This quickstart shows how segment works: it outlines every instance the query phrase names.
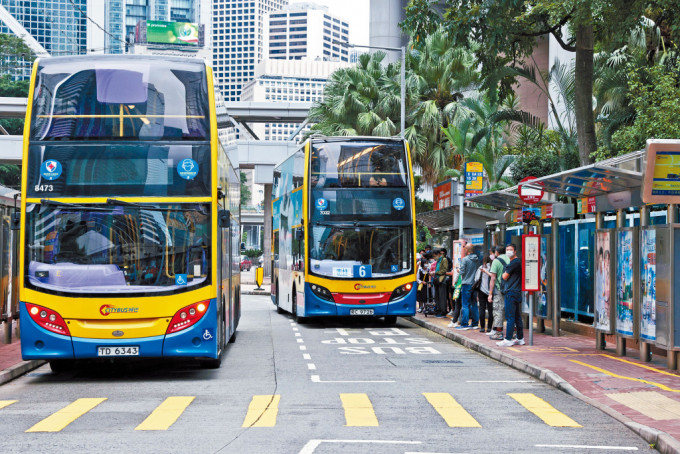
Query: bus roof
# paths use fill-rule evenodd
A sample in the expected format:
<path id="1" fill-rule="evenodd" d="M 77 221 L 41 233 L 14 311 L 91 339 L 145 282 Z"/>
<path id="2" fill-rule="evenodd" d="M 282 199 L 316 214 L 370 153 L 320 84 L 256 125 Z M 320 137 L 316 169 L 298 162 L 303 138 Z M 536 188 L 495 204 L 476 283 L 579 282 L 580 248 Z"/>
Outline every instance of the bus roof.
<path id="1" fill-rule="evenodd" d="M 194 63 L 198 66 L 207 67 L 205 60 L 190 57 L 164 56 L 135 55 L 123 54 L 118 55 L 112 54 L 90 54 L 88 55 L 64 56 L 40 58 L 36 59 L 40 66 L 47 66 L 53 64 L 63 64 L 64 62 L 97 61 L 103 62 L 114 61 L 123 61 L 127 62 L 132 61 L 154 62 L 167 66 L 168 63 L 177 62 L 177 63 L 190 64 Z"/>

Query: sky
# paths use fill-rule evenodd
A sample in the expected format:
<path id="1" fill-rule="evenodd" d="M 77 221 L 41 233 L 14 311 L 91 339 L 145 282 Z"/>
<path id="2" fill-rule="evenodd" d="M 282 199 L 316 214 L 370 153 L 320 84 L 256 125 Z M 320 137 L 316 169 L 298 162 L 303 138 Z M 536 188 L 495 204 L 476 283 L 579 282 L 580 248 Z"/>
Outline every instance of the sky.
<path id="1" fill-rule="evenodd" d="M 348 21 L 350 25 L 350 30 L 349 35 L 351 43 L 356 44 L 369 45 L 369 22 L 370 0 L 290 0 L 289 4 L 304 3 L 315 3 L 320 5 L 327 6 L 330 12 Z"/>

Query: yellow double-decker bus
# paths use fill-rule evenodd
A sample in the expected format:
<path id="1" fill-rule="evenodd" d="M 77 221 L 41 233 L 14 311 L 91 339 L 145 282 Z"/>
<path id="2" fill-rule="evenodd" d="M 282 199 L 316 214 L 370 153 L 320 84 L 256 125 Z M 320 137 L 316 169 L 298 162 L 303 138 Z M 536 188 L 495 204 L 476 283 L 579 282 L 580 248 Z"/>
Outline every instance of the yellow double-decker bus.
<path id="1" fill-rule="evenodd" d="M 279 312 L 288 311 L 302 322 L 309 317 L 330 316 L 366 316 L 383 317 L 388 324 L 396 322 L 397 317 L 414 315 L 416 304 L 415 273 L 415 227 L 414 186 L 407 143 L 402 139 L 367 137 L 317 137 L 311 139 L 275 168 L 272 201 L 272 270 L 272 300 Z"/>
<path id="2" fill-rule="evenodd" d="M 201 60 L 131 56 L 91 56 L 38 59 L 33 69 L 24 136 L 20 234 L 20 309 L 22 358 L 48 360 L 55 371 L 64 369 L 77 359 L 131 357 L 198 357 L 206 367 L 219 367 L 223 348 L 234 339 L 240 315 L 239 238 L 240 181 L 218 138 L 212 70 Z"/>

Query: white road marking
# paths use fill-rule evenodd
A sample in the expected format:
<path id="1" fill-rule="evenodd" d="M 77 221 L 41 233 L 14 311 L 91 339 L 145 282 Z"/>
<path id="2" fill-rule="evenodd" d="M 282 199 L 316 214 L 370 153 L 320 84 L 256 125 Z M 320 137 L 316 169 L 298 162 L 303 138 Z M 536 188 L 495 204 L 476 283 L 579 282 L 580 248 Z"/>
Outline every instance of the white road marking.
<path id="1" fill-rule="evenodd" d="M 295 327 L 291 328 L 294 330 L 292 331 L 299 331 L 299 328 Z"/>
<path id="2" fill-rule="evenodd" d="M 298 347 L 301 348 L 299 349 L 303 351 L 307 349 L 306 346 L 302 345 Z"/>
<path id="3" fill-rule="evenodd" d="M 294 337 L 300 337 L 301 335 L 301 333 L 297 332 L 293 334 L 296 336 Z"/>
<path id="4" fill-rule="evenodd" d="M 538 444 L 534 447 L 551 448 L 560 448 L 583 449 L 598 449 L 602 450 L 625 451 L 637 451 L 638 449 L 637 447 L 623 446 L 602 446 L 580 445 L 554 445 L 542 444 Z"/>
<path id="5" fill-rule="evenodd" d="M 304 354 L 303 355 L 303 359 L 307 360 L 311 360 L 311 355 L 306 353 Z"/>
<path id="6" fill-rule="evenodd" d="M 474 380 L 468 380 L 467 383 L 532 383 L 536 382 L 532 380 L 478 380 L 480 381 Z"/>
<path id="7" fill-rule="evenodd" d="M 384 440 L 309 440 L 299 452 L 299 454 L 313 454 L 316 448 L 323 443 L 328 443 L 351 444 L 355 443 L 378 444 L 408 444 L 412 445 L 421 444 L 423 443 L 419 441 L 406 441 Z"/>
<path id="8" fill-rule="evenodd" d="M 307 365 L 309 370 L 316 370 L 316 368 L 315 364 L 311 363 L 308 363 Z"/>
<path id="9" fill-rule="evenodd" d="M 304 343 L 304 340 L 300 338 L 296 339 L 298 343 Z"/>
<path id="10" fill-rule="evenodd" d="M 315 383 L 395 383 L 395 381 L 394 380 L 376 381 L 370 381 L 372 380 L 364 381 L 360 380 L 350 381 L 323 381 L 321 380 L 319 375 L 311 375 L 311 381 Z"/>

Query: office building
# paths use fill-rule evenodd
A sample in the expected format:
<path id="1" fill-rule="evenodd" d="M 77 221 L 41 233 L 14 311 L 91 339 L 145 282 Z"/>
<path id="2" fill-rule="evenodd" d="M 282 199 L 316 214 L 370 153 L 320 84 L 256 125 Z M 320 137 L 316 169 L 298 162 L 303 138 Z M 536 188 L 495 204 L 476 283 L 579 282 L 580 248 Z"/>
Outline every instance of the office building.
<path id="1" fill-rule="evenodd" d="M 350 62 L 331 62 L 327 61 L 266 59 L 255 68 L 255 78 L 244 86 L 241 100 L 259 102 L 313 102 L 321 100 L 327 80 L 331 73 L 341 68 L 350 66 Z M 287 140 L 299 125 L 291 123 L 267 123 L 263 124 L 254 124 L 252 128 L 260 140 Z"/>
<path id="2" fill-rule="evenodd" d="M 329 13 L 328 8 L 311 3 L 300 3 L 291 5 L 283 10 L 268 13 L 265 17 L 266 30 L 265 37 L 265 55 L 271 59 L 300 60 L 304 59 L 330 61 L 349 61 L 349 49 L 336 43 L 339 42 L 348 42 L 349 26 L 348 22 Z"/>
<path id="3" fill-rule="evenodd" d="M 264 17 L 266 13 L 286 7 L 289 0 L 212 0 L 212 31 L 213 67 L 218 87 L 221 91 L 226 101 L 240 101 L 242 86 L 254 78 L 256 65 L 263 59 L 264 35 Z"/>
<path id="4" fill-rule="evenodd" d="M 85 54 L 87 49 L 87 21 L 86 17 L 89 0 L 0 0 L 0 5 L 49 53 L 54 56 Z M 0 33 L 14 34 L 5 22 L 0 19 Z"/>

